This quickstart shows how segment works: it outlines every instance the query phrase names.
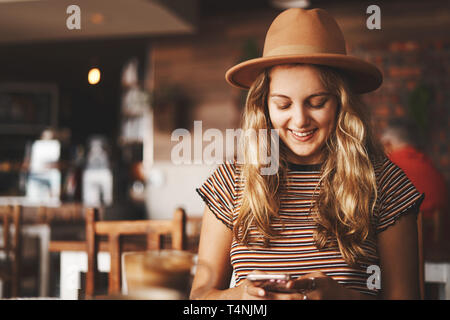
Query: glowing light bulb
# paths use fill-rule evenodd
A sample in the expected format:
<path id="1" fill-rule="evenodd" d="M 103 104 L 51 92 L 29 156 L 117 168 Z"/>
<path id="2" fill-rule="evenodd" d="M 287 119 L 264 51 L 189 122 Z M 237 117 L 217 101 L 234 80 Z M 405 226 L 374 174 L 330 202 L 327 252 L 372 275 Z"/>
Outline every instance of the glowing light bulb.
<path id="1" fill-rule="evenodd" d="M 100 80 L 101 76 L 101 73 L 99 69 L 97 68 L 93 68 L 89 71 L 88 76 L 88 80 L 89 84 L 93 85 L 97 84 Z"/>

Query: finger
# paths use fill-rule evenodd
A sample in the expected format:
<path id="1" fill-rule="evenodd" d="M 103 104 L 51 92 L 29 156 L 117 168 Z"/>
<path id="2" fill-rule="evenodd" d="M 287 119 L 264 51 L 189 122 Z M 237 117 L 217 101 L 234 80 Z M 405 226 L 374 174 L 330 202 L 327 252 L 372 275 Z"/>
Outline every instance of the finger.
<path id="1" fill-rule="evenodd" d="M 247 286 L 246 285 L 246 290 L 247 294 L 251 295 L 252 296 L 259 297 L 263 297 L 266 295 L 266 291 L 262 288 L 255 286 L 251 284 Z"/>
<path id="2" fill-rule="evenodd" d="M 301 279 L 291 280 L 287 283 L 286 287 L 289 289 L 302 290 L 310 290 L 315 289 L 317 280 L 314 278 L 305 278 Z"/>
<path id="3" fill-rule="evenodd" d="M 309 273 L 289 282 L 288 282 L 287 286 L 289 289 L 302 290 L 314 290 L 317 288 L 317 284 L 326 278 L 330 278 L 328 276 L 321 272 L 312 272 L 314 273 Z"/>
<path id="4" fill-rule="evenodd" d="M 268 281 L 261 285 L 262 289 L 263 288 L 267 291 L 275 292 L 286 293 L 291 290 L 286 291 L 286 286 L 287 282 L 285 280 L 284 282 L 280 281 Z"/>

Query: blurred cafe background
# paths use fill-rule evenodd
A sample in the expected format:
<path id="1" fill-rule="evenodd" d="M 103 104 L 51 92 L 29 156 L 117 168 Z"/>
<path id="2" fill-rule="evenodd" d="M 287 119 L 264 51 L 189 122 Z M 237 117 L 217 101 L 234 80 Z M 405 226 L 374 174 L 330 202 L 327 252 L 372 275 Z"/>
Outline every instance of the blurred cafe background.
<path id="1" fill-rule="evenodd" d="M 96 247 L 90 244 L 86 208 L 97 208 L 100 221 L 171 221 L 181 209 L 184 214 L 182 249 L 196 254 L 204 204 L 195 191 L 217 165 L 208 163 L 176 164 L 171 161 L 171 149 L 179 142 L 171 140 L 172 131 L 181 128 L 194 135 L 194 121 L 202 120 L 202 130 L 238 128 L 246 92 L 229 87 L 224 78 L 225 71 L 237 62 L 261 55 L 265 33 L 274 17 L 288 7 L 322 8 L 328 10 L 337 20 L 346 36 L 348 52 L 374 62 L 384 73 L 384 84 L 380 89 L 363 97 L 373 116 L 374 126 L 380 138 L 392 119 L 404 120 L 409 123 L 416 147 L 429 159 L 447 187 L 450 179 L 449 103 L 450 99 L 450 14 L 447 1 L 418 1 L 290 0 L 0 0 L 0 204 L 2 217 L 0 263 L 1 298 L 29 297 L 75 299 L 86 297 L 92 288 L 88 283 L 94 267 L 99 290 L 107 291 L 112 282 L 109 272 L 121 267 L 113 263 L 113 246 L 103 234 L 97 243 L 98 263 L 87 258 Z M 442 205 L 436 212 L 423 217 L 423 254 L 421 262 L 426 299 L 450 299 L 449 206 Z M 366 27 L 367 6 L 377 4 L 381 10 L 381 30 L 371 30 Z M 68 26 L 76 20 L 77 10 L 67 10 L 72 4 L 79 7 L 79 29 Z M 149 248 L 136 239 L 129 239 L 130 249 Z M 162 248 L 170 247 L 170 236 L 160 244 Z M 440 191 L 448 199 L 448 187 Z M 118 244 L 126 252 L 125 240 Z M 118 280 L 123 282 L 125 277 L 119 273 Z"/>

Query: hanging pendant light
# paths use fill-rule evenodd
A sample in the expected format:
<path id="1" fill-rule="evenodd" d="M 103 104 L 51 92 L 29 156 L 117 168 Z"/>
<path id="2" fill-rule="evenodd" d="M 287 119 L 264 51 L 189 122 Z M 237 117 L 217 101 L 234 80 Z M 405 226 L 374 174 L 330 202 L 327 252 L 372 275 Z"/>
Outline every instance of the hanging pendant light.
<path id="1" fill-rule="evenodd" d="M 88 73 L 88 80 L 89 84 L 94 85 L 98 84 L 100 82 L 101 78 L 101 72 L 99 68 L 91 68 Z"/>

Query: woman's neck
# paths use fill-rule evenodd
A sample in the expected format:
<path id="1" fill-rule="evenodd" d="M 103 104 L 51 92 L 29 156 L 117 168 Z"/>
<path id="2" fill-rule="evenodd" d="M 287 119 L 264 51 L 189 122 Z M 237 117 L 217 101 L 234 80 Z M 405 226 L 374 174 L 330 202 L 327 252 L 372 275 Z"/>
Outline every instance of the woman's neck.
<path id="1" fill-rule="evenodd" d="M 320 157 L 303 157 L 292 154 L 288 154 L 286 160 L 290 163 L 297 165 L 321 165 L 324 161 L 325 158 L 322 154 Z"/>

